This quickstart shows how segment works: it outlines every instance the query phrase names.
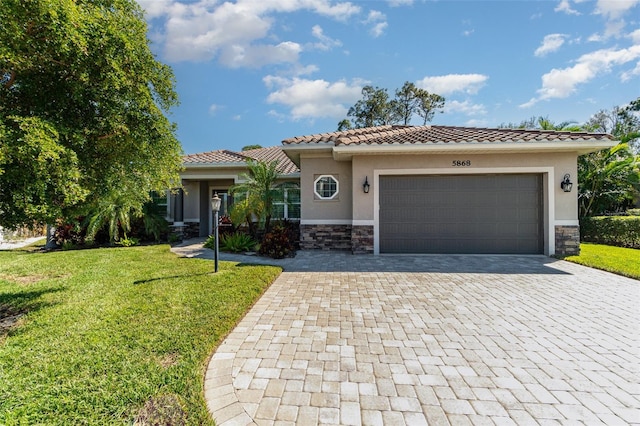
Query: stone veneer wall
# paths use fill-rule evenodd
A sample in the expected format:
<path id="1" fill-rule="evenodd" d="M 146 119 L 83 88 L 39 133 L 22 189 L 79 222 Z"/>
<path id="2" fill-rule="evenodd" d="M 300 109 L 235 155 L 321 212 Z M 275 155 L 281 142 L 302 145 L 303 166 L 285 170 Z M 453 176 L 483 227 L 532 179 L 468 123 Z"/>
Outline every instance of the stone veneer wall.
<path id="1" fill-rule="evenodd" d="M 580 251 L 580 231 L 579 226 L 555 226 L 555 254 L 563 256 L 570 255 L 579 255 Z"/>
<path id="2" fill-rule="evenodd" d="M 304 225 L 300 224 L 300 248 L 304 250 L 318 249 L 323 250 L 332 250 L 347 251 L 352 249 L 352 225 Z"/>
<path id="3" fill-rule="evenodd" d="M 351 249 L 353 254 L 372 254 L 374 251 L 374 226 L 353 226 L 351 236 Z"/>
<path id="4" fill-rule="evenodd" d="M 185 222 L 184 225 L 183 237 L 186 239 L 194 238 L 199 237 L 200 228 L 200 223 L 198 222 Z"/>

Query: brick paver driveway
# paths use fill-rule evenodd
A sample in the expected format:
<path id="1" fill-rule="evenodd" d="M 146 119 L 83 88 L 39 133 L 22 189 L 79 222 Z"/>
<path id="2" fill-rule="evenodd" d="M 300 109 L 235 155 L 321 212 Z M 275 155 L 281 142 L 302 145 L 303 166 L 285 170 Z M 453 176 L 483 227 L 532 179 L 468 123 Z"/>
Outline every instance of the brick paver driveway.
<path id="1" fill-rule="evenodd" d="M 206 374 L 205 393 L 209 408 L 218 425 L 245 424 L 387 424 L 391 425 L 450 424 L 640 424 L 639 406 L 638 343 L 640 282 L 545 257 L 477 256 L 374 257 L 301 252 L 295 260 L 289 260 L 283 273 L 213 355 Z"/>

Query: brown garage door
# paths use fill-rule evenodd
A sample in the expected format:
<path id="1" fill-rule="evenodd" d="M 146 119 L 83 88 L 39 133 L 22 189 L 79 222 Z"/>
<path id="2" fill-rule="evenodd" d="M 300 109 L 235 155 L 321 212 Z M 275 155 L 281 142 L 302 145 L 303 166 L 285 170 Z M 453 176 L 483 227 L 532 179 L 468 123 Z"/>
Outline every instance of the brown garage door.
<path id="1" fill-rule="evenodd" d="M 380 198 L 380 253 L 517 254 L 539 254 L 543 252 L 542 176 L 535 174 L 506 174 L 501 175 L 393 176 L 380 176 Z"/>

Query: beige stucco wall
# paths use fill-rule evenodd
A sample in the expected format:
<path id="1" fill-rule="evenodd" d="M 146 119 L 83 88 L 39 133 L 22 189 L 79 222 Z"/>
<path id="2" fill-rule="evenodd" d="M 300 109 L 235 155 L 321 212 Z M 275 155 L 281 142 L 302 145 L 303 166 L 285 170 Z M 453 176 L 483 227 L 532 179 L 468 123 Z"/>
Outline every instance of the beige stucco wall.
<path id="1" fill-rule="evenodd" d="M 336 161 L 330 156 L 301 157 L 302 216 L 303 224 L 340 223 L 374 227 L 374 237 L 377 241 L 377 229 L 376 204 L 378 200 L 377 186 L 380 176 L 391 174 L 443 174 L 532 173 L 541 174 L 543 178 L 543 190 L 545 253 L 550 254 L 554 253 L 555 226 L 574 226 L 578 224 L 577 192 L 577 153 L 531 153 L 475 154 L 385 155 L 369 155 L 355 156 L 349 161 Z M 334 202 L 314 199 L 313 184 L 316 177 L 322 174 L 338 174 L 340 179 L 340 198 Z M 560 189 L 560 182 L 565 173 L 570 173 L 574 186 L 573 192 L 565 193 Z M 368 194 L 364 193 L 362 187 L 366 177 L 371 186 Z M 454 167 L 453 161 L 470 162 L 470 166 Z"/>
<path id="2" fill-rule="evenodd" d="M 331 156 L 314 157 L 301 156 L 300 161 L 301 176 L 300 174 L 302 219 L 316 221 L 332 221 L 332 223 L 351 223 L 353 199 L 351 162 L 335 162 Z M 338 179 L 339 185 L 339 192 L 335 199 L 329 200 L 321 200 L 314 196 L 314 180 L 321 175 L 332 175 Z"/>
<path id="3" fill-rule="evenodd" d="M 449 155 L 445 154 L 408 156 L 404 155 L 364 156 L 357 156 L 352 159 L 353 187 L 353 220 L 374 220 L 374 195 L 377 183 L 375 176 L 387 174 L 391 171 L 405 170 L 411 174 L 418 172 L 424 174 L 475 174 L 498 173 L 537 173 L 544 173 L 544 192 L 545 206 L 554 205 L 554 220 L 578 220 L 577 197 L 577 155 L 572 153 L 551 153 L 541 154 L 529 153 L 527 154 L 469 154 Z M 570 193 L 564 193 L 560 188 L 560 182 L 565 173 L 569 173 L 574 184 L 574 190 Z M 366 176 L 371 186 L 370 194 L 364 194 L 361 188 Z M 452 167 L 452 161 L 468 161 L 472 162 L 470 166 Z M 552 188 L 553 199 L 551 203 L 545 202 L 549 199 L 547 189 Z M 429 173 L 422 173 L 421 169 L 427 170 Z M 549 177 L 553 182 L 547 185 Z"/>

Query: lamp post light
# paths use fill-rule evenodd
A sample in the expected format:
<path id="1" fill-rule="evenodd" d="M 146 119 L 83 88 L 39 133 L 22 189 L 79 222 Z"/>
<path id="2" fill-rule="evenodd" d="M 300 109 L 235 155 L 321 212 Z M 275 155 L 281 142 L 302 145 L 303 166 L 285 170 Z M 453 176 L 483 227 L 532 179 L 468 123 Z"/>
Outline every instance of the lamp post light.
<path id="1" fill-rule="evenodd" d="M 218 273 L 218 256 L 219 250 L 218 221 L 219 223 L 218 215 L 220 208 L 221 200 L 218 196 L 217 191 L 211 199 L 211 206 L 214 213 L 214 236 L 215 240 L 214 257 L 214 272 Z"/>

